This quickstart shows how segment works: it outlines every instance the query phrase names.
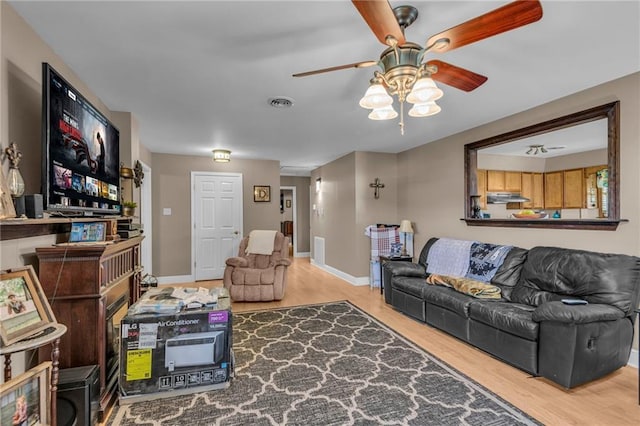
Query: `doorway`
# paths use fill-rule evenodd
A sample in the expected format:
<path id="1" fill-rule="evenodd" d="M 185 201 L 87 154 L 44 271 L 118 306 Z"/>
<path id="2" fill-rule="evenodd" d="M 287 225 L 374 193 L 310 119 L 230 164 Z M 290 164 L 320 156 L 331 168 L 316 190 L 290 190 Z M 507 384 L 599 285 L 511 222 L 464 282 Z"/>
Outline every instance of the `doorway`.
<path id="1" fill-rule="evenodd" d="M 240 241 L 243 235 L 242 174 L 236 173 L 191 172 L 192 190 L 192 204 L 191 208 L 192 216 L 192 274 L 195 280 L 203 280 L 222 279 L 224 272 L 226 259 L 237 255 Z"/>
<path id="2" fill-rule="evenodd" d="M 281 232 L 290 238 L 290 254 L 292 257 L 296 257 L 298 252 L 297 249 L 297 235 L 298 237 L 297 225 L 296 186 L 280 186 L 281 208 Z"/>

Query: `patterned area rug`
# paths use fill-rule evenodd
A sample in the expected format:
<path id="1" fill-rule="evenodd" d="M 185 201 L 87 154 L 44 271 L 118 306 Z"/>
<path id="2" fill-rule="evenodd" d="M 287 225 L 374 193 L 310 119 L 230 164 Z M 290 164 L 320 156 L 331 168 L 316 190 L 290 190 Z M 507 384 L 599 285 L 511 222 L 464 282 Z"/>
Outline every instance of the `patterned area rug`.
<path id="1" fill-rule="evenodd" d="M 540 423 L 399 335 L 348 302 L 333 303 L 238 314 L 234 315 L 235 376 L 229 388 L 120 406 L 109 424 L 120 425 L 373 425 L 531 425 Z"/>

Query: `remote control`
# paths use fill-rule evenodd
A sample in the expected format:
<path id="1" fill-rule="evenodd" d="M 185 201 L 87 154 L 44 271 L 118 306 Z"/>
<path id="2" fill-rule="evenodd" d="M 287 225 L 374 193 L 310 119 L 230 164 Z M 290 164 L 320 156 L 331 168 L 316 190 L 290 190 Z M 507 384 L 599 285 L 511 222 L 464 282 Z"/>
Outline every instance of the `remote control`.
<path id="1" fill-rule="evenodd" d="M 567 305 L 585 305 L 589 303 L 585 300 L 579 299 L 562 299 L 561 302 Z"/>

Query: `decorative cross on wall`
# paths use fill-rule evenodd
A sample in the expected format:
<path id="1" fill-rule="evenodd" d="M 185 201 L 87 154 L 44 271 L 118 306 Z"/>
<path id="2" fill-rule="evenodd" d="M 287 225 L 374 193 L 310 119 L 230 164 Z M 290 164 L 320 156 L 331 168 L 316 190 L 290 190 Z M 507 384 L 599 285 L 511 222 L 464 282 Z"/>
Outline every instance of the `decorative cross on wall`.
<path id="1" fill-rule="evenodd" d="M 380 188 L 384 188 L 385 186 L 384 184 L 380 182 L 380 179 L 376 177 L 373 183 L 370 183 L 369 187 L 374 188 L 374 198 L 377 199 L 379 198 L 379 190 Z"/>

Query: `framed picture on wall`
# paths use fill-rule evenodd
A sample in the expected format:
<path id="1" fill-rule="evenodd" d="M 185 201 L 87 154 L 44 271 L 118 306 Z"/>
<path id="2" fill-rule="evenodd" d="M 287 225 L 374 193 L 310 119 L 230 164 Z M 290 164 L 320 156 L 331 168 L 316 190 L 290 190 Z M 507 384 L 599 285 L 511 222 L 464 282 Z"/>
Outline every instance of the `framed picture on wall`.
<path id="1" fill-rule="evenodd" d="M 291 208 L 291 200 L 286 200 L 286 208 Z"/>
<path id="2" fill-rule="evenodd" d="M 8 424 L 19 425 L 45 425 L 50 424 L 50 406 L 49 408 L 51 361 L 46 361 L 1 385 L 0 386 L 0 418 L 9 420 Z"/>
<path id="3" fill-rule="evenodd" d="M 254 202 L 270 202 L 270 186 L 254 186 Z"/>
<path id="4" fill-rule="evenodd" d="M 9 345 L 46 329 L 55 319 L 50 306 L 32 266 L 28 266 L 4 271 L 0 271 L 0 347 Z"/>

